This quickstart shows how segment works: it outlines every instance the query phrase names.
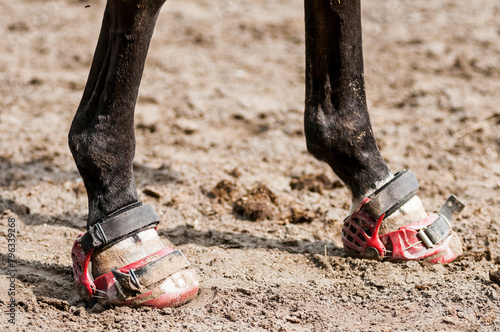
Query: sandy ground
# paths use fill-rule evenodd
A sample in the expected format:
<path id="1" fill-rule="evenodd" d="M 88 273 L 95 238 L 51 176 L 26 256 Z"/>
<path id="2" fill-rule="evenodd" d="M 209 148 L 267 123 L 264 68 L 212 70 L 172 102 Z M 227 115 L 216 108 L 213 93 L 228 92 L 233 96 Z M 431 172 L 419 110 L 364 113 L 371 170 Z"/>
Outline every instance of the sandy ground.
<path id="1" fill-rule="evenodd" d="M 142 83 L 136 117 L 137 152 L 134 166 L 140 199 L 154 206 L 161 218 L 160 235 L 182 249 L 198 271 L 202 281 L 199 297 L 181 308 L 159 310 L 85 306 L 73 287 L 70 252 L 75 236 L 85 229 L 87 200 L 84 189 L 68 149 L 66 135 L 83 90 L 100 26 L 105 1 L 49 0 L 0 0 L 0 265 L 0 330 L 39 331 L 61 330 L 88 331 L 110 330 L 377 331 L 414 331 L 421 330 L 488 331 L 500 329 L 500 280 L 495 273 L 500 266 L 500 131 L 500 2 L 492 0 L 440 0 L 432 1 L 370 0 L 363 3 L 364 46 L 368 100 L 374 129 L 381 151 L 393 171 L 411 167 L 421 182 L 420 196 L 429 212 L 438 210 L 451 192 L 459 196 L 468 206 L 455 222 L 457 233 L 463 238 L 465 255 L 452 264 L 430 266 L 416 262 L 392 263 L 347 258 L 340 243 L 340 228 L 350 205 L 349 193 L 328 168 L 307 154 L 302 126 L 304 91 L 304 57 L 303 2 L 298 0 L 209 1 L 169 0 L 159 18 Z M 16 219 L 16 326 L 7 323 L 9 295 L 7 236 L 9 218 Z M 251 221 L 241 215 L 240 199 L 257 187 L 270 189 L 263 221 Z M 304 177 L 317 178 L 311 185 Z"/>

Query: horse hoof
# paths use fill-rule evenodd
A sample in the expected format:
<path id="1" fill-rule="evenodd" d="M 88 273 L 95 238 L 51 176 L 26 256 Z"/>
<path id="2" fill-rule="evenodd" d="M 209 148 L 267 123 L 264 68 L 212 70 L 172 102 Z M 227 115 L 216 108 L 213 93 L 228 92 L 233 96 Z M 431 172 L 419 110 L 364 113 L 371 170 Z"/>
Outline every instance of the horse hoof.
<path id="1" fill-rule="evenodd" d="M 150 206 L 136 205 L 130 208 L 113 215 L 88 231 L 79 235 L 72 248 L 73 271 L 77 291 L 83 299 L 89 301 L 97 299 L 103 304 L 126 306 L 173 307 L 184 304 L 196 296 L 199 288 L 199 283 L 197 274 L 180 250 L 176 250 L 170 247 L 164 247 L 155 229 L 148 226 L 137 233 L 132 228 L 142 222 L 133 223 L 136 216 L 146 218 L 145 224 L 155 223 L 158 218 Z"/>
<path id="2" fill-rule="evenodd" d="M 342 230 L 342 240 L 346 253 L 352 256 L 371 259 L 406 260 L 423 260 L 433 263 L 449 263 L 462 254 L 462 244 L 460 238 L 452 229 L 451 222 L 454 216 L 464 208 L 464 204 L 454 196 L 450 196 L 441 210 L 436 214 L 430 214 L 419 220 L 400 227 L 396 230 L 380 234 L 380 228 L 383 221 L 415 196 L 418 188 L 418 182 L 412 172 L 405 170 L 395 175 L 395 177 L 385 185 L 363 200 L 358 207 L 344 222 Z"/>
<path id="3" fill-rule="evenodd" d="M 109 272 L 95 278 L 92 273 L 91 251 L 85 254 L 79 242 L 81 235 L 76 239 L 72 249 L 73 271 L 77 291 L 84 300 L 90 301 L 94 298 L 98 299 L 102 304 L 124 306 L 176 307 L 192 300 L 197 294 L 199 287 L 199 281 L 195 269 L 189 267 L 189 263 L 180 250 L 166 247 L 161 250 L 120 268 L 116 268 Z"/>

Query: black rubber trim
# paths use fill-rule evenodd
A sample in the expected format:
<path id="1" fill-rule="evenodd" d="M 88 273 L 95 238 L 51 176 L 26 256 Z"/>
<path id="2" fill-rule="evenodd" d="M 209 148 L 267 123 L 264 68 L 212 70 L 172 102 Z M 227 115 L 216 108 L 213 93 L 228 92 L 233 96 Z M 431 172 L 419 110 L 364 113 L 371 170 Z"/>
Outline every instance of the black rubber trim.
<path id="1" fill-rule="evenodd" d="M 159 224 L 160 220 L 153 208 L 149 205 L 143 205 L 139 202 L 120 209 L 92 226 L 80 239 L 80 243 L 85 254 L 92 249 L 98 248 L 124 237 L 138 230 L 144 229 L 150 226 Z"/>
<path id="2" fill-rule="evenodd" d="M 415 196 L 419 188 L 419 184 L 414 174 L 411 170 L 402 170 L 396 174 L 390 181 L 369 196 L 370 200 L 362 209 L 367 212 L 376 219 L 380 218 L 384 213 L 386 218 Z"/>

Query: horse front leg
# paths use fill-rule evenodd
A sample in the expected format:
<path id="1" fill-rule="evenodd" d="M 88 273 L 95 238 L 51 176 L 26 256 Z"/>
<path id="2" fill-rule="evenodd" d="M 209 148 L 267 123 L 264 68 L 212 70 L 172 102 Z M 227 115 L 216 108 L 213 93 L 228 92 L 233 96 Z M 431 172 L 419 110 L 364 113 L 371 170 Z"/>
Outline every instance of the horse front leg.
<path id="1" fill-rule="evenodd" d="M 110 213 L 138 200 L 132 171 L 132 164 L 135 148 L 134 125 L 134 110 L 147 52 L 154 28 L 157 15 L 164 1 L 158 1 L 148 6 L 143 5 L 141 1 L 113 1 L 109 0 L 106 7 L 100 34 L 89 76 L 82 99 L 72 123 L 68 138 L 70 148 L 87 190 L 89 208 L 88 228 Z"/>
<path id="2" fill-rule="evenodd" d="M 402 237 L 407 235 L 392 232 L 398 232 L 406 225 L 413 225 L 428 217 L 416 192 L 418 183 L 411 172 L 403 172 L 394 177 L 380 153 L 373 134 L 366 103 L 362 43 L 360 0 L 305 0 L 306 42 L 306 80 L 305 131 L 308 150 L 317 158 L 329 164 L 333 170 L 348 187 L 352 195 L 351 217 L 347 219 L 343 231 L 344 248 L 365 256 L 387 257 L 397 259 L 406 259 L 406 257 L 391 256 L 396 238 L 390 240 L 390 236 Z M 439 221 L 440 231 L 439 243 L 445 247 L 447 262 L 461 253 L 461 245 L 456 235 L 450 237 L 451 231 Z M 426 252 L 415 258 L 434 257 L 435 252 L 424 246 L 419 234 L 413 234 L 412 243 L 404 244 Z M 449 249 L 451 239 L 455 242 L 454 250 Z M 426 220 L 426 226 L 430 225 L 435 220 Z M 378 234 L 391 234 L 379 238 Z"/>
<path id="3" fill-rule="evenodd" d="M 134 122 L 134 111 L 140 83 L 149 46 L 159 11 L 166 0 L 108 0 L 105 11 L 100 34 L 89 76 L 82 99 L 72 123 L 68 137 L 70 149 L 87 191 L 89 212 L 88 217 L 87 232 L 76 240 L 73 250 L 75 278 L 79 292 L 84 298 L 101 297 L 107 302 L 117 305 L 136 305 L 169 306 L 180 304 L 193 297 L 198 289 L 198 283 L 194 270 L 185 270 L 187 260 L 177 251 L 164 247 L 155 229 L 160 220 L 149 205 L 143 205 L 139 202 L 134 181 L 132 165 L 135 149 Z M 161 288 L 149 289 L 148 285 L 158 285 L 162 278 Z M 87 271 L 90 258 L 92 262 L 92 271 Z M 152 266 L 145 262 L 154 260 L 156 265 Z M 173 279 L 183 281 L 176 284 Z"/>

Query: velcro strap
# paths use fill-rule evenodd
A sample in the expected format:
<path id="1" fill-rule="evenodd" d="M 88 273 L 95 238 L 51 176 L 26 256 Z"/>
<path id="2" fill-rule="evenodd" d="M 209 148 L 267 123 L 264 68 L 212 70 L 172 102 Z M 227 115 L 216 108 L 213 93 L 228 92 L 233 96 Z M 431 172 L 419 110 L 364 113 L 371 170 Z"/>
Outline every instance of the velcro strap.
<path id="1" fill-rule="evenodd" d="M 142 203 L 134 203 L 135 206 L 123 208 L 90 227 L 90 228 L 80 239 L 80 243 L 85 253 L 86 253 L 92 249 L 97 248 L 117 240 L 138 230 L 143 229 L 149 226 L 158 224 L 160 220 L 153 208 L 149 205 L 142 205 Z"/>
<path id="2" fill-rule="evenodd" d="M 178 271 L 191 265 L 179 249 L 148 263 L 143 266 L 136 269 L 131 269 L 126 273 L 122 272 L 117 269 L 112 269 L 113 274 L 120 285 L 130 290 L 139 291 L 146 287 L 146 288 L 166 278 Z"/>
<path id="3" fill-rule="evenodd" d="M 411 199 L 417 192 L 419 184 L 414 174 L 411 170 L 404 170 L 399 172 L 387 183 L 369 196 L 370 200 L 363 208 L 363 210 L 369 213 L 373 218 L 377 219 L 385 213 L 385 218 L 386 218 Z"/>
<path id="4" fill-rule="evenodd" d="M 433 248 L 437 244 L 441 242 L 451 234 L 451 226 L 449 222 L 445 216 L 439 214 L 439 218 L 430 225 L 419 230 L 418 234 L 420 238 L 425 244 L 428 248 Z"/>

